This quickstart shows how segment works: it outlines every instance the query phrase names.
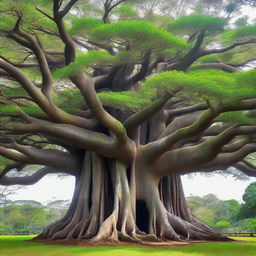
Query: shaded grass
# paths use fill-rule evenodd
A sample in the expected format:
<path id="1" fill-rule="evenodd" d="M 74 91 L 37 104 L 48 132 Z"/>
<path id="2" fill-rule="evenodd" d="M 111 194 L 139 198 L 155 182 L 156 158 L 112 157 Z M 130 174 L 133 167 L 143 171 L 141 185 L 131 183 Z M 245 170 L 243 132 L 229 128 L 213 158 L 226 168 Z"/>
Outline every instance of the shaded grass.
<path id="1" fill-rule="evenodd" d="M 256 238 L 234 238 L 242 241 L 230 242 L 202 243 L 179 246 L 172 246 L 160 248 L 148 248 L 136 246 L 97 247 L 71 246 L 49 245 L 36 242 L 27 242 L 34 237 L 32 236 L 0 236 L 0 256 L 8 256 L 12 255 L 23 256 L 96 256 L 151 256 L 149 255 L 158 256 L 224 256 L 244 256 L 248 255 L 252 256 L 256 256 Z"/>

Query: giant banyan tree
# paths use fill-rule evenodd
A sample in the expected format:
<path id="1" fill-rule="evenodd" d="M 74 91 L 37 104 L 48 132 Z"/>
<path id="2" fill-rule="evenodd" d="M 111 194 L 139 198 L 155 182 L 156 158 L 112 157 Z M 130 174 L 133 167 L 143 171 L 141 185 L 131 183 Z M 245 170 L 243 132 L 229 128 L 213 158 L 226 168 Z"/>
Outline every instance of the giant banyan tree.
<path id="1" fill-rule="evenodd" d="M 200 1 L 185 1 L 182 8 L 169 1 L 138 1 L 112 0 L 96 1 L 60 0 L 22 1 L 1 1 L 0 42 L 0 117 L 1 121 L 0 144 L 1 166 L 0 185 L 29 185 L 35 183 L 48 174 L 61 173 L 74 176 L 76 180 L 72 201 L 65 216 L 45 229 L 37 238 L 42 239 L 83 239 L 93 242 L 108 240 L 135 242 L 177 240 L 225 240 L 226 238 L 214 233 L 211 228 L 192 215 L 186 205 L 180 175 L 196 172 L 212 172 L 219 170 L 228 173 L 239 171 L 248 176 L 256 176 L 256 168 L 250 161 L 249 155 L 256 151 L 256 111 L 256 73 L 253 62 L 256 58 L 256 25 L 240 16 L 234 19 L 242 1 L 218 1 L 220 7 L 200 5 Z M 192 14 L 186 15 L 186 5 Z"/>

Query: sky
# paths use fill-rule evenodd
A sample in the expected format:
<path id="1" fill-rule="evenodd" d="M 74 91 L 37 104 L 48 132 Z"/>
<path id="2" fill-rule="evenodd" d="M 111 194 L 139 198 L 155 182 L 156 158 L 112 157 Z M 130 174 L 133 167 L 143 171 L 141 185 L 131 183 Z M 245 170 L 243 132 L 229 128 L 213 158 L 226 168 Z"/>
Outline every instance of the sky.
<path id="1" fill-rule="evenodd" d="M 194 195 L 203 196 L 212 193 L 216 195 L 219 199 L 226 200 L 235 199 L 241 202 L 242 200 L 242 196 L 246 187 L 252 182 L 256 182 L 256 178 L 252 178 L 248 181 L 238 181 L 231 177 L 225 177 L 218 174 L 207 177 L 197 174 L 191 178 L 186 175 L 182 176 L 182 180 L 185 194 L 187 196 Z M 20 189 L 15 195 L 9 196 L 9 200 L 35 200 L 45 204 L 47 201 L 60 200 L 66 200 L 71 199 L 74 187 L 74 178 L 72 177 L 59 178 L 55 175 L 51 175 L 45 177 L 35 185 L 28 186 L 24 189 Z"/>

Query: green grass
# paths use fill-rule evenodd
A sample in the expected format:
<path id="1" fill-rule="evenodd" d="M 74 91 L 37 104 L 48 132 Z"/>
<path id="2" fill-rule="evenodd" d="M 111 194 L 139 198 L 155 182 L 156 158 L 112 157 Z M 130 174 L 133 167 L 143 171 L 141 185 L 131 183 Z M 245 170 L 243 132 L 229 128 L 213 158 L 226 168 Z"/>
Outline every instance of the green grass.
<path id="1" fill-rule="evenodd" d="M 12 255 L 17 256 L 152 256 L 202 256 L 244 256 L 248 255 L 252 256 L 256 256 L 256 238 L 235 238 L 242 241 L 231 242 L 221 243 L 223 242 L 213 243 L 205 243 L 177 246 L 172 246 L 161 248 L 148 248 L 136 246 L 129 246 L 102 247 L 67 246 L 47 245 L 41 243 L 27 242 L 34 236 L 0 236 L 0 256 L 8 256 Z"/>

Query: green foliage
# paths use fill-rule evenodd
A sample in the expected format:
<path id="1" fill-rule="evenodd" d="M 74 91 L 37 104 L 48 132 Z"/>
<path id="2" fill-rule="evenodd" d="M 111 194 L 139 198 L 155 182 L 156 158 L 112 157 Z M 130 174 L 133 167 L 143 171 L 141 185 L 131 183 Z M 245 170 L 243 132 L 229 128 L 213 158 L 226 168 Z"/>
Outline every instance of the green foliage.
<path id="1" fill-rule="evenodd" d="M 210 55 L 204 56 L 198 59 L 199 62 L 202 63 L 217 63 L 221 62 L 221 60 L 219 54 L 212 54 Z"/>
<path id="2" fill-rule="evenodd" d="M 12 17 L 8 16 L 1 16 L 0 25 L 0 29 L 2 30 L 9 31 L 13 29 L 15 25 L 16 21 L 16 19 Z"/>
<path id="3" fill-rule="evenodd" d="M 40 108 L 36 106 L 24 106 L 19 108 L 26 113 L 33 116 L 43 116 L 44 114 Z M 11 115 L 16 115 L 18 114 L 18 110 L 17 107 L 10 105 L 0 105 L 0 114 L 8 115 L 13 116 Z"/>
<path id="4" fill-rule="evenodd" d="M 121 6 L 117 9 L 116 13 L 117 12 L 119 14 L 120 18 L 125 19 L 137 18 L 139 16 L 137 10 L 135 10 L 133 6 L 129 4 L 125 4 Z"/>
<path id="5" fill-rule="evenodd" d="M 256 33 L 256 25 L 250 25 L 252 26 L 248 26 L 236 29 L 230 30 L 224 33 L 222 37 L 223 37 L 224 40 L 230 41 L 241 40 L 241 38 L 244 42 L 247 38 L 248 39 L 255 37 Z"/>
<path id="6" fill-rule="evenodd" d="M 53 78 L 58 79 L 65 78 L 79 73 L 86 68 L 91 67 L 104 66 L 113 65 L 116 61 L 117 63 L 117 59 L 116 57 L 111 55 L 104 51 L 89 51 L 88 53 L 82 54 L 76 58 L 75 62 L 70 63 L 69 65 L 63 68 L 56 70 L 53 74 Z"/>
<path id="7" fill-rule="evenodd" d="M 150 103 L 150 100 L 142 97 L 134 92 L 102 92 L 97 94 L 102 103 L 106 106 L 122 109 L 129 109 L 135 111 L 142 108 Z"/>
<path id="8" fill-rule="evenodd" d="M 9 95 L 9 97 L 20 96 L 26 96 L 28 95 L 26 91 L 22 88 L 20 87 L 16 87 L 8 88 L 2 87 L 4 88 L 1 88 L 2 93 L 6 96 L 8 97 Z"/>
<path id="9" fill-rule="evenodd" d="M 237 28 L 241 28 L 247 26 L 247 22 L 248 18 L 249 17 L 245 16 L 243 17 L 242 17 L 236 20 L 235 23 L 235 24 Z"/>
<path id="10" fill-rule="evenodd" d="M 28 205 L 9 205 L 4 207 L 0 208 L 1 213 L 2 211 L 2 217 L 4 217 L 0 219 L 0 223 L 3 225 L 8 225 L 10 230 L 15 233 L 26 234 L 32 233 L 33 234 L 40 232 L 43 226 L 47 224 L 47 213 L 49 213 L 41 208 Z M 38 230 L 39 225 L 41 225 L 40 229 Z"/>
<path id="11" fill-rule="evenodd" d="M 7 224 L 0 222 L 0 235 L 5 235 L 12 234 L 13 232 L 12 228 Z"/>
<path id="12" fill-rule="evenodd" d="M 97 27 L 103 24 L 103 22 L 101 19 L 95 18 L 87 18 L 83 17 L 81 18 L 76 17 L 72 18 L 72 26 L 69 32 L 73 35 L 77 34 L 81 36 L 81 32 L 83 35 L 84 33 L 86 34 L 88 33 Z"/>
<path id="13" fill-rule="evenodd" d="M 232 2 L 228 4 L 227 4 L 225 8 L 225 11 L 228 13 L 232 13 L 237 7 L 236 3 L 232 3 Z"/>
<path id="14" fill-rule="evenodd" d="M 256 232 L 256 218 L 250 218 L 252 219 L 248 219 L 246 222 L 246 227 L 248 230 L 248 231 L 252 232 Z"/>
<path id="15" fill-rule="evenodd" d="M 119 65 L 125 64 L 123 65 L 128 64 L 134 64 L 138 62 L 140 62 L 140 57 L 141 57 L 137 52 L 133 51 L 123 51 L 119 52 L 116 56 L 117 60 L 117 64 L 121 64 Z"/>
<path id="16" fill-rule="evenodd" d="M 167 93 L 178 96 L 184 94 L 189 95 L 190 98 L 206 100 L 219 101 L 229 104 L 234 104 L 242 99 L 250 98 L 256 95 L 256 90 L 253 81 L 255 81 L 255 77 L 256 71 L 248 71 L 236 74 L 225 73 L 225 72 L 218 70 L 196 70 L 194 71 L 185 72 L 179 71 L 169 71 L 158 74 L 147 79 L 136 92 L 106 92 L 98 94 L 102 96 L 102 101 L 109 106 L 121 108 L 132 107 L 130 103 L 134 104 L 132 109 L 139 109 L 147 102 Z M 226 113 L 222 115 L 216 120 L 223 121 L 235 121 L 242 123 L 250 124 L 254 122 L 254 120 L 242 112 L 236 111 L 238 112 Z M 134 100 L 134 96 L 139 99 Z M 243 87 L 240 86 L 242 82 Z M 123 101 L 123 107 L 122 104 L 122 99 Z"/>
<path id="17" fill-rule="evenodd" d="M 219 221 L 214 225 L 217 227 L 225 228 L 230 227 L 230 222 L 229 221 L 221 220 L 223 221 Z"/>
<path id="18" fill-rule="evenodd" d="M 128 45 L 132 49 L 136 49 L 141 51 L 145 51 L 159 49 L 175 47 L 178 48 L 188 48 L 190 47 L 188 43 L 181 39 L 176 37 L 164 30 L 159 28 L 153 24 L 149 22 L 145 21 L 121 21 L 115 24 L 105 24 L 98 27 L 92 31 L 91 35 L 92 39 L 98 42 L 103 42 L 107 45 L 111 46 L 115 43 Z"/>
<path id="19" fill-rule="evenodd" d="M 13 161 L 6 158 L 2 156 L 0 156 L 0 174 L 2 172 L 7 165 L 12 163 Z M 1 118 L 0 121 L 2 120 Z"/>
<path id="20" fill-rule="evenodd" d="M 223 221 L 227 222 L 230 224 L 235 225 L 234 222 L 236 221 L 236 217 L 240 209 L 240 205 L 238 201 L 231 199 L 233 200 L 222 200 L 218 199 L 215 195 L 211 194 L 202 197 L 196 196 L 191 196 L 187 198 L 187 204 L 191 211 L 194 215 L 208 224 L 214 227 L 221 225 Z M 217 231 L 222 231 L 218 228 L 216 228 Z M 221 222 L 218 224 L 216 223 Z"/>
<path id="21" fill-rule="evenodd" d="M 203 30 L 205 31 L 214 32 L 221 31 L 223 30 L 225 25 L 226 25 L 226 20 L 222 18 L 215 17 L 202 15 L 198 14 L 191 14 L 191 15 L 179 17 L 179 18 L 173 21 L 168 24 L 168 30 L 174 33 L 174 32 L 181 33 L 193 33 L 198 32 Z"/>
<path id="22" fill-rule="evenodd" d="M 46 225 L 48 225 L 53 222 L 60 218 L 65 214 L 66 208 L 59 204 L 62 207 L 58 208 L 52 208 L 47 205 L 45 206 L 40 203 L 36 201 L 30 200 L 20 200 L 16 201 L 12 201 L 0 208 L 0 235 L 9 234 L 33 234 L 40 233 Z"/>
<path id="23" fill-rule="evenodd" d="M 220 114 L 215 120 L 217 121 L 221 121 L 233 123 L 246 124 L 251 125 L 249 124 L 254 124 L 255 122 L 256 121 L 251 118 L 250 118 L 242 111 L 236 111 L 232 112 L 228 112 Z"/>
<path id="24" fill-rule="evenodd" d="M 248 187 L 247 187 L 243 196 L 243 200 L 245 203 L 254 202 L 256 205 L 256 196 L 255 198 L 256 192 L 256 182 L 251 183 Z"/>
<path id="25" fill-rule="evenodd" d="M 234 50 L 232 50 L 220 55 L 221 62 L 235 64 L 239 64 L 241 65 L 251 59 L 256 53 L 256 48 L 251 45 L 250 47 L 248 46 L 244 46 L 238 47 Z M 249 47 L 250 49 L 248 52 Z"/>
<path id="26" fill-rule="evenodd" d="M 221 71 L 215 70 L 200 70 L 196 71 L 184 72 L 177 71 L 173 71 L 163 72 L 155 76 L 148 79 L 142 86 L 141 90 L 145 92 L 145 94 L 152 96 L 157 93 L 163 94 L 167 91 L 173 94 L 178 92 L 182 93 L 186 92 L 197 97 L 217 98 L 221 100 L 226 100 L 228 91 L 225 90 L 228 88 L 223 88 L 223 84 L 228 85 L 229 89 L 231 89 L 234 82 L 234 78 L 225 73 Z"/>
<path id="27" fill-rule="evenodd" d="M 175 56 L 176 52 L 176 50 L 172 48 L 170 49 L 166 49 L 159 53 L 159 57 L 166 58 L 167 58 L 170 57 L 168 58 Z"/>
<path id="28" fill-rule="evenodd" d="M 80 107 L 83 105 L 84 101 L 84 100 L 81 94 L 77 89 L 73 88 L 69 88 L 69 89 L 62 90 L 53 95 L 52 97 L 56 105 L 65 107 L 67 104 L 68 102 L 69 107 Z"/>
<path id="29" fill-rule="evenodd" d="M 226 231 L 228 227 L 229 228 L 231 225 L 232 224 L 228 221 L 224 220 L 222 220 L 218 221 L 218 222 L 214 224 L 214 226 L 217 232 L 220 232 L 218 233 Z"/>
<path id="30" fill-rule="evenodd" d="M 18 1 L 13 0 L 11 1 L 5 1 L 2 3 L 0 3 L 0 8 L 2 12 L 3 10 L 3 16 L 1 13 L 1 18 L 0 27 L 5 30 L 9 31 L 13 29 L 16 22 L 18 18 L 17 13 L 23 14 L 22 15 L 22 27 L 26 29 L 29 29 L 36 26 L 37 25 L 43 25 L 45 28 L 49 29 L 55 27 L 54 22 L 45 17 L 43 14 L 36 10 L 35 6 L 43 7 L 45 12 L 50 14 L 51 9 L 50 8 L 52 4 L 51 1 L 24 1 L 26 0 Z"/>
<path id="31" fill-rule="evenodd" d="M 256 91 L 253 85 L 253 81 L 255 81 L 255 76 L 256 72 L 254 70 L 235 74 L 226 73 L 222 71 L 216 70 L 196 70 L 187 72 L 171 71 L 161 73 L 146 80 L 141 89 L 146 91 L 148 95 L 151 94 L 151 96 L 157 92 L 165 92 L 167 91 L 171 93 L 180 92 L 184 93 L 185 92 L 191 96 L 204 98 L 221 101 L 227 103 L 233 103 L 246 98 L 250 98 L 256 95 Z M 244 85 L 241 88 L 241 82 Z"/>
<path id="32" fill-rule="evenodd" d="M 213 226 L 215 222 L 215 213 L 214 209 L 207 207 L 203 207 L 199 208 L 194 212 L 195 216 L 196 216 L 202 221 L 210 226 Z"/>
<path id="33" fill-rule="evenodd" d="M 256 182 L 253 182 L 247 187 L 244 193 L 243 198 L 244 204 L 242 204 L 241 209 L 238 215 L 238 218 L 242 219 L 243 218 L 255 218 L 256 216 L 256 210 L 255 212 L 256 206 Z"/>

